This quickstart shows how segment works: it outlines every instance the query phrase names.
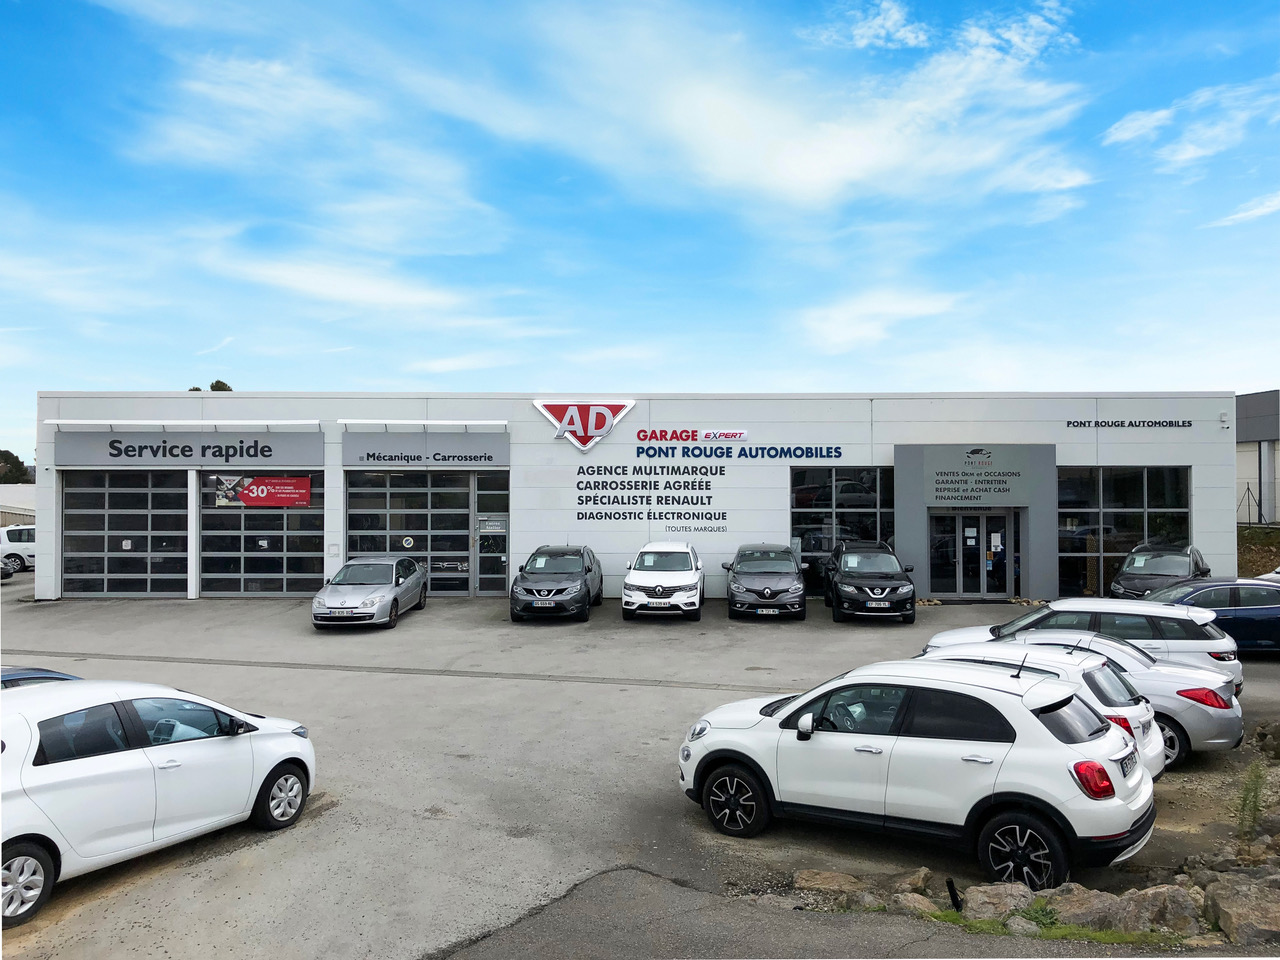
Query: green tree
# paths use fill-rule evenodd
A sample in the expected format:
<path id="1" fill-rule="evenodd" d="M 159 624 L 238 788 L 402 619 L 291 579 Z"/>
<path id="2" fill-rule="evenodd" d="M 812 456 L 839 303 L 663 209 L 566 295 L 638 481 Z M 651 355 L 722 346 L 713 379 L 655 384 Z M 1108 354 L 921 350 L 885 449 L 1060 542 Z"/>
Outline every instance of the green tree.
<path id="1" fill-rule="evenodd" d="M 29 473 L 26 465 L 17 455 L 8 450 L 0 450 L 0 483 L 10 484 L 21 483 L 30 483 L 34 482 Z"/>
<path id="2" fill-rule="evenodd" d="M 224 381 L 220 379 L 217 379 L 210 384 L 210 391 L 227 392 L 232 392 L 232 387 Z"/>

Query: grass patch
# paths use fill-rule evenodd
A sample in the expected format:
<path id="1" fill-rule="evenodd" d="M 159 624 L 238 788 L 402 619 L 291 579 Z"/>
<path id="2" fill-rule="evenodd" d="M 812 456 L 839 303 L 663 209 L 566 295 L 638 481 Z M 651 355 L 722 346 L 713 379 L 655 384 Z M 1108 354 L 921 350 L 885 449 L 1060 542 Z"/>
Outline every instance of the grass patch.
<path id="1" fill-rule="evenodd" d="M 1008 935 L 1008 931 L 1000 920 L 992 919 L 966 919 L 959 912 L 952 910 L 932 912 L 926 915 L 933 919 L 962 927 L 966 932 L 973 933 L 997 935 Z"/>
<path id="2" fill-rule="evenodd" d="M 1046 898 L 1039 897 L 1028 907 L 1016 912 L 1016 915 L 1035 923 L 1044 928 L 1059 926 L 1059 917 L 1055 910 L 1049 907 Z"/>

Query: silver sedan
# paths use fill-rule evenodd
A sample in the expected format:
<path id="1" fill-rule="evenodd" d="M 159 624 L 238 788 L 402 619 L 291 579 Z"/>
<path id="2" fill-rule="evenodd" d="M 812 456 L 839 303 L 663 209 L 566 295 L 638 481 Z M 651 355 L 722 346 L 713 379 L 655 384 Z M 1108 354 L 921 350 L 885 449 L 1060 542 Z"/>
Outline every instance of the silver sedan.
<path id="1" fill-rule="evenodd" d="M 411 558 L 391 556 L 372 556 L 349 560 L 312 599 L 312 627 L 322 630 L 336 624 L 376 624 L 392 630 L 396 625 L 401 611 L 411 608 L 422 609 L 426 603 L 426 583 L 421 565 Z"/>

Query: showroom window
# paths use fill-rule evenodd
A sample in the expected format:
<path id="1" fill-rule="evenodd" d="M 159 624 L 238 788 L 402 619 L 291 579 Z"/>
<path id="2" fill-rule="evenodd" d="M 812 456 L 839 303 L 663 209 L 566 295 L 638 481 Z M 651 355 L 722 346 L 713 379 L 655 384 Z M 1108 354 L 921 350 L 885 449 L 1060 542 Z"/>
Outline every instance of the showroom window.
<path id="1" fill-rule="evenodd" d="M 201 594 L 206 596 L 255 594 L 304 595 L 316 592 L 323 585 L 324 527 L 323 472 L 284 471 L 247 475 L 201 473 Z"/>
<path id="2" fill-rule="evenodd" d="M 809 593 L 819 593 L 822 587 L 820 564 L 831 553 L 837 540 L 854 540 L 885 541 L 893 545 L 894 530 L 893 467 L 849 467 L 827 468 L 793 467 L 791 473 L 791 542 L 799 545 L 803 561 L 811 565 L 804 575 Z"/>
<path id="3" fill-rule="evenodd" d="M 1140 543 L 1151 539 L 1184 544 L 1190 541 L 1190 471 L 1188 467 L 1058 467 L 1059 530 L 1059 596 L 1108 596 L 1110 584 L 1128 553 Z"/>
<path id="4" fill-rule="evenodd" d="M 187 471 L 62 471 L 63 507 L 62 591 L 64 595 L 156 595 L 187 596 Z"/>

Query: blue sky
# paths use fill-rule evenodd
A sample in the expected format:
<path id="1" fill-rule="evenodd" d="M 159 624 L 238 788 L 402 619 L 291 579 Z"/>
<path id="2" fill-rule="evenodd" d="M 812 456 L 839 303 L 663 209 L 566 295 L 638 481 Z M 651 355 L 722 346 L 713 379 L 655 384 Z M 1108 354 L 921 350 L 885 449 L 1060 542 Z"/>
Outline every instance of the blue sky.
<path id="1" fill-rule="evenodd" d="M 1201 3 L 748 2 L 488 3 L 109 0 L 95 4 L 0 1 L 0 378 L 0 444 L 31 460 L 37 389 L 180 390 L 221 377 L 240 390 L 809 391 L 1268 389 L 1280 385 L 1280 14 L 1275 2 Z"/>

